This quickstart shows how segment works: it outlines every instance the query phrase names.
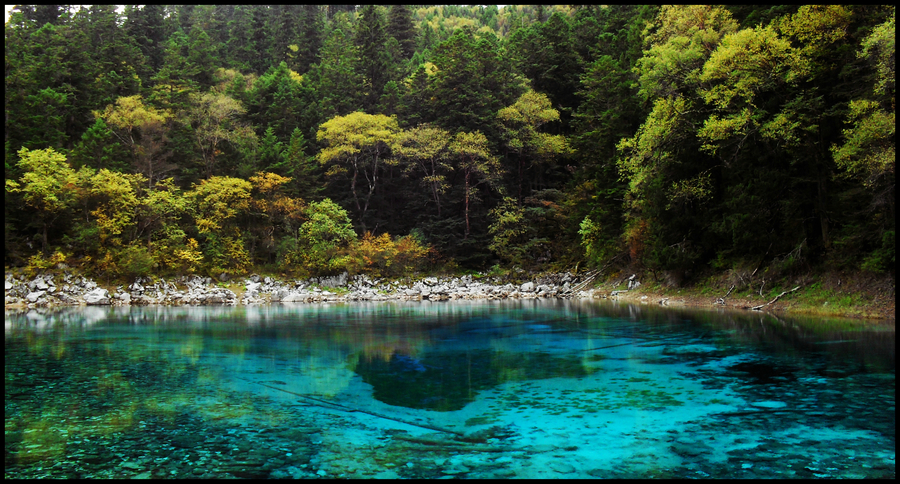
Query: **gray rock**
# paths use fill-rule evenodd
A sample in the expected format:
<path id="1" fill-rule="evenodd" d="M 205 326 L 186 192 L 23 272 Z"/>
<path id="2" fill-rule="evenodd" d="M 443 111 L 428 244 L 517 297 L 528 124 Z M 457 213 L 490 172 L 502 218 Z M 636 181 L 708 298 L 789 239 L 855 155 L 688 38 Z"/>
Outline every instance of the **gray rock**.
<path id="1" fill-rule="evenodd" d="M 522 292 L 533 292 L 535 287 L 534 283 L 532 282 L 527 282 L 523 284 L 522 284 L 520 288 L 521 293 Z"/>
<path id="2" fill-rule="evenodd" d="M 348 279 L 348 274 L 346 271 L 338 275 L 329 277 L 322 277 L 318 278 L 319 285 L 327 287 L 342 287 L 347 285 Z"/>
<path id="3" fill-rule="evenodd" d="M 83 297 L 85 303 L 89 305 L 109 305 L 109 295 L 107 290 L 102 288 L 98 288 L 86 293 Z"/>
<path id="4" fill-rule="evenodd" d="M 31 303 L 35 303 L 47 292 L 45 291 L 36 291 L 30 293 L 26 295 L 26 299 Z"/>

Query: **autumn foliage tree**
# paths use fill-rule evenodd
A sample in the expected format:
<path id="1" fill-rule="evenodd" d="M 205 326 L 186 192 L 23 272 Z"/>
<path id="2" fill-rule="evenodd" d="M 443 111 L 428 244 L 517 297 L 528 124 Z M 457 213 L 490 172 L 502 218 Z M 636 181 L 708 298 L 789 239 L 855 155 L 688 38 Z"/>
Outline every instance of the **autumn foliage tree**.
<path id="1" fill-rule="evenodd" d="M 451 266 L 482 269 L 497 263 L 570 268 L 628 266 L 668 277 L 753 266 L 787 274 L 819 267 L 892 273 L 895 266 L 895 34 L 893 5 L 723 5 L 293 6 L 125 6 L 17 6 L 5 27 L 6 264 L 48 268 L 63 262 L 112 277 L 170 273 L 274 271 L 314 274 L 343 270 L 393 274 L 421 266 L 397 262 L 432 245 Z"/>
<path id="2" fill-rule="evenodd" d="M 6 192 L 20 194 L 24 203 L 33 210 L 40 228 L 42 251 L 46 252 L 49 248 L 48 231 L 55 221 L 76 203 L 79 192 L 76 189 L 78 177 L 76 172 L 68 163 L 65 155 L 58 153 L 53 149 L 31 150 L 24 148 L 19 149 L 17 166 L 23 173 L 19 181 L 6 179 Z"/>
<path id="3" fill-rule="evenodd" d="M 317 134 L 317 140 L 327 145 L 319 152 L 318 159 L 321 164 L 327 167 L 326 175 L 332 179 L 349 178 L 350 192 L 359 222 L 365 230 L 370 201 L 379 183 L 383 166 L 388 158 L 390 147 L 399 132 L 399 127 L 396 118 L 380 115 L 372 115 L 361 112 L 355 112 L 344 116 L 337 116 L 322 124 Z"/>
<path id="4" fill-rule="evenodd" d="M 205 256 L 211 264 L 211 272 L 226 270 L 243 271 L 250 263 L 249 255 L 244 247 L 240 229 L 235 223 L 236 219 L 248 209 L 250 202 L 252 185 L 249 181 L 230 177 L 214 176 L 195 185 L 192 190 L 185 194 L 188 201 L 187 211 L 193 216 L 197 234 L 203 239 L 202 248 Z"/>
<path id="5" fill-rule="evenodd" d="M 498 158 L 490 152 L 487 138 L 480 132 L 471 133 L 461 132 L 456 134 L 450 144 L 450 154 L 454 157 L 459 171 L 463 173 L 464 187 L 465 239 L 471 234 L 470 209 L 471 203 L 479 199 L 476 188 L 484 183 L 495 185 L 502 175 L 502 168 Z"/>

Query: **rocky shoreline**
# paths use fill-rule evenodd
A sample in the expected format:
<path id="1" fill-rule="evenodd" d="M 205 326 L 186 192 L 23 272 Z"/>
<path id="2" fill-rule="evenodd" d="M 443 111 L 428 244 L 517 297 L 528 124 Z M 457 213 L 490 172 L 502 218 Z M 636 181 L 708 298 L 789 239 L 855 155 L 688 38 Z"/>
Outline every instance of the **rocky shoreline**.
<path id="1" fill-rule="evenodd" d="M 346 272 L 336 276 L 287 281 L 253 275 L 241 281 L 225 284 L 208 277 L 184 276 L 153 281 L 148 278 L 138 278 L 130 286 L 118 286 L 112 289 L 101 287 L 95 281 L 85 277 L 66 273 L 60 275 L 44 274 L 31 278 L 7 274 L 5 280 L 5 307 L 10 308 L 24 308 L 87 305 L 109 305 L 116 306 L 161 304 L 166 305 L 243 305 L 277 303 L 309 303 L 359 301 L 493 299 L 568 298 L 591 298 L 599 295 L 595 290 L 584 290 L 591 276 L 562 273 L 539 276 L 523 284 L 503 283 L 498 278 L 489 276 L 429 277 L 411 282 L 371 278 L 365 275 L 350 276 Z M 241 288 L 238 293 L 226 286 Z"/>

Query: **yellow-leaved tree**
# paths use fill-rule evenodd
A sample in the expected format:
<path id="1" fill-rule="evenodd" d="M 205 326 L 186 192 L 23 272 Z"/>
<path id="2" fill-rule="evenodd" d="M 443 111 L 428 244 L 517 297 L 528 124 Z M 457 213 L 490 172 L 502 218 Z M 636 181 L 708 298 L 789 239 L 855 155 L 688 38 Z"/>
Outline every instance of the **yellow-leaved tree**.
<path id="1" fill-rule="evenodd" d="M 468 238 L 471 232 L 470 213 L 470 202 L 478 199 L 476 188 L 483 183 L 487 183 L 492 186 L 499 180 L 503 172 L 499 159 L 491 153 L 487 139 L 479 130 L 473 133 L 461 132 L 455 135 L 450 144 L 450 154 L 457 162 L 458 169 L 462 171 L 464 179 L 464 187 L 465 203 L 464 207 L 466 226 L 464 238 Z"/>
<path id="2" fill-rule="evenodd" d="M 327 145 L 318 155 L 319 162 L 328 167 L 326 175 L 333 179 L 347 173 L 350 179 L 350 190 L 361 226 L 365 229 L 366 223 L 366 215 L 372 196 L 376 190 L 383 165 L 400 130 L 396 118 L 383 115 L 372 115 L 361 112 L 354 112 L 344 116 L 337 116 L 322 124 L 317 133 L 317 140 Z M 366 183 L 367 191 L 357 190 L 360 183 Z"/>
<path id="3" fill-rule="evenodd" d="M 20 193 L 25 205 L 35 210 L 35 216 L 41 229 L 42 251 L 46 252 L 48 248 L 48 230 L 56 220 L 79 201 L 79 196 L 84 193 L 77 188 L 93 173 L 90 168 L 83 167 L 77 173 L 67 162 L 66 156 L 51 148 L 36 150 L 21 148 L 18 153 L 17 165 L 23 173 L 19 180 L 5 180 L 6 191 L 10 193 Z"/>
<path id="4" fill-rule="evenodd" d="M 204 254 L 211 265 L 209 270 L 216 272 L 225 270 L 242 271 L 250 265 L 249 255 L 244 247 L 240 230 L 235 222 L 238 217 L 246 212 L 249 206 L 252 187 L 251 182 L 237 178 L 214 176 L 195 185 L 185 196 L 188 202 L 188 211 L 193 215 L 198 235 L 204 240 L 203 249 Z"/>
<path id="5" fill-rule="evenodd" d="M 498 116 L 503 128 L 503 135 L 507 153 L 517 159 L 518 183 L 518 204 L 522 203 L 522 189 L 524 172 L 535 163 L 550 164 L 554 162 L 560 157 L 573 152 L 564 136 L 541 132 L 540 128 L 545 124 L 559 120 L 559 112 L 553 108 L 547 95 L 530 90 L 520 96 L 514 104 L 498 111 Z"/>
<path id="6" fill-rule="evenodd" d="M 453 170 L 450 162 L 448 146 L 451 138 L 450 133 L 443 129 L 429 125 L 421 125 L 409 130 L 403 131 L 396 137 L 392 150 L 394 157 L 402 163 L 406 174 L 421 173 L 421 183 L 429 189 L 436 205 L 438 218 L 441 218 L 441 197 L 450 187 L 446 177 Z"/>
<path id="7" fill-rule="evenodd" d="M 107 105 L 103 111 L 95 111 L 94 115 L 104 121 L 121 143 L 131 151 L 136 171 L 144 175 L 148 187 L 152 188 L 153 184 L 177 166 L 166 161 L 170 154 L 166 151 L 167 136 L 173 116 L 171 112 L 145 105 L 140 94 L 126 97 L 119 97 L 114 104 Z"/>

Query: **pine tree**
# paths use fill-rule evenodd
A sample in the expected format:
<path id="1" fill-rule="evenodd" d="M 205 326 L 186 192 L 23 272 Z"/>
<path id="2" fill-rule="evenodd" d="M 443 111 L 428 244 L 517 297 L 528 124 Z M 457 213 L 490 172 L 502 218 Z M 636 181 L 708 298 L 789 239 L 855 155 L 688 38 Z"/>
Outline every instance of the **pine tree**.
<path id="1" fill-rule="evenodd" d="M 233 18 L 228 23 L 228 37 L 225 48 L 226 56 L 226 65 L 243 72 L 254 71 L 254 65 L 259 56 L 253 35 L 254 13 L 254 7 L 243 5 L 236 5 Z"/>
<path id="2" fill-rule="evenodd" d="M 324 35 L 324 12 L 322 6 L 318 5 L 302 5 L 300 10 L 301 22 L 299 34 L 297 55 L 296 60 L 296 71 L 300 74 L 306 73 L 313 64 L 319 61 Z"/>
<path id="3" fill-rule="evenodd" d="M 147 60 L 148 66 L 151 73 L 157 72 L 162 65 L 163 61 L 165 45 L 164 28 L 164 6 L 155 4 L 140 6 L 130 5 L 126 6 L 125 14 L 127 18 L 125 26 L 127 33 L 132 37 Z"/>
<path id="4" fill-rule="evenodd" d="M 373 113 L 383 93 L 384 86 L 388 80 L 388 74 L 390 59 L 386 49 L 387 36 L 384 17 L 382 9 L 374 5 L 367 5 L 362 8 L 356 30 L 355 43 L 359 51 L 358 66 L 358 71 L 362 79 L 363 105 L 365 111 Z"/>
<path id="5" fill-rule="evenodd" d="M 98 170 L 104 168 L 119 172 L 125 172 L 130 166 L 130 155 L 125 147 L 120 144 L 102 118 L 97 117 L 93 126 L 84 133 L 72 152 L 71 159 L 72 166 L 77 169 L 86 166 Z"/>
<path id="6" fill-rule="evenodd" d="M 412 13 L 407 5 L 393 5 L 390 10 L 388 27 L 387 28 L 388 34 L 399 42 L 402 54 L 404 59 L 410 59 L 415 52 L 417 43 L 417 30 L 412 19 Z"/>
<path id="7" fill-rule="evenodd" d="M 125 30 L 119 27 L 119 16 L 114 5 L 91 5 L 85 22 L 79 22 L 79 26 L 84 29 L 90 40 L 90 47 L 95 84 L 90 101 L 93 108 L 104 106 L 115 101 L 117 97 L 137 94 L 141 86 L 139 74 L 147 75 L 146 60 L 136 42 Z"/>
<path id="8" fill-rule="evenodd" d="M 188 68 L 192 74 L 192 79 L 203 87 L 212 86 L 214 82 L 213 79 L 213 74 L 218 65 L 217 48 L 210 37 L 200 24 L 196 24 L 192 27 L 188 38 L 189 46 L 186 57 Z"/>
<path id="9" fill-rule="evenodd" d="M 293 70 L 297 70 L 297 51 L 293 49 L 299 49 L 300 27 L 298 24 L 301 20 L 301 8 L 299 5 L 292 4 L 274 6 L 272 14 L 272 26 L 273 38 L 271 59 L 274 66 L 281 62 L 287 62 L 288 67 Z"/>
<path id="10" fill-rule="evenodd" d="M 435 49 L 433 60 L 436 70 L 428 85 L 429 115 L 439 126 L 452 131 L 480 131 L 493 143 L 498 143 L 500 131 L 495 113 L 500 109 L 513 103 L 525 90 L 524 80 L 516 74 L 507 57 L 501 50 L 495 37 L 491 35 L 476 40 L 473 30 L 467 27 L 456 30 L 452 37 Z"/>
<path id="11" fill-rule="evenodd" d="M 260 128 L 265 127 L 272 129 L 275 137 L 284 143 L 288 140 L 293 129 L 301 124 L 301 114 L 304 108 L 300 94 L 300 84 L 292 75 L 291 71 L 285 62 L 281 62 L 278 66 L 272 68 L 255 82 L 253 89 L 248 96 L 248 114 L 254 125 Z"/>
<path id="12" fill-rule="evenodd" d="M 362 108 L 362 94 L 360 88 L 362 84 L 362 79 L 357 70 L 359 63 L 359 55 L 358 50 L 347 33 L 351 31 L 349 23 L 345 19 L 338 17 L 334 23 L 333 28 L 322 48 L 321 61 L 306 75 L 310 80 L 318 97 L 321 117 L 326 120 L 339 115 L 346 115 Z"/>
<path id="13" fill-rule="evenodd" d="M 290 187 L 292 188 L 292 194 L 308 201 L 319 200 L 324 187 L 321 181 L 322 174 L 319 164 L 314 156 L 310 156 L 307 152 L 307 142 L 300 128 L 295 128 L 292 133 L 287 147 L 282 154 L 283 164 L 271 167 L 275 172 L 283 172 L 285 176 L 291 177 Z"/>

